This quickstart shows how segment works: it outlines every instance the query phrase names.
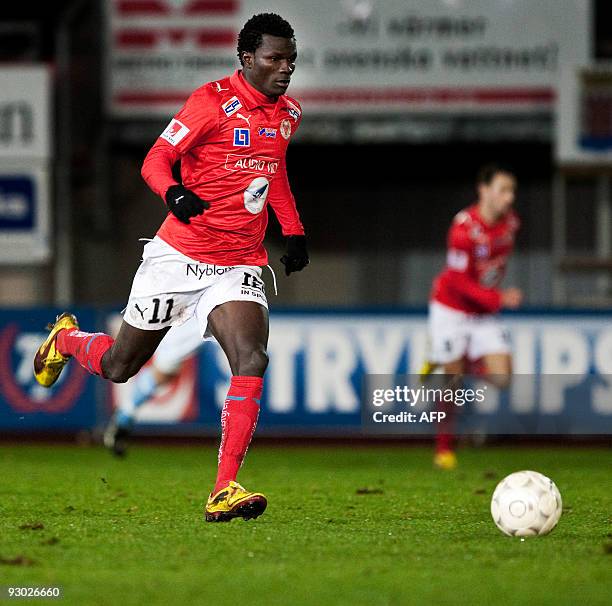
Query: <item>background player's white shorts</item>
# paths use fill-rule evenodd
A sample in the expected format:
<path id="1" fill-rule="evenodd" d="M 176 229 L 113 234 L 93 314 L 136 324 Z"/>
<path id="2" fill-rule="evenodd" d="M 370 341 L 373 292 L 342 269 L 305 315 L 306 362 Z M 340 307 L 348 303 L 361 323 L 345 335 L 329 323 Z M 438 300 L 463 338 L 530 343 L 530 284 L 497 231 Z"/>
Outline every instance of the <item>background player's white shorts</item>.
<path id="1" fill-rule="evenodd" d="M 195 315 L 199 325 L 199 335 L 205 339 L 213 338 L 208 331 L 208 315 L 216 307 L 229 301 L 241 300 L 254 302 L 268 308 L 261 267 L 247 265 L 227 266 L 214 265 L 198 262 L 184 255 L 156 236 L 144 246 L 142 262 L 135 275 L 127 306 L 124 312 L 124 320 L 134 327 L 145 330 L 157 330 L 172 326 L 182 325 Z"/>
<path id="2" fill-rule="evenodd" d="M 202 345 L 203 341 L 197 317 L 195 315 L 182 325 L 172 327 L 164 337 L 156 350 L 152 359 L 152 363 L 155 369 L 166 374 L 173 374 L 178 372 L 184 360 L 195 354 Z"/>
<path id="3" fill-rule="evenodd" d="M 445 364 L 462 358 L 466 356 L 471 360 L 477 360 L 483 356 L 491 354 L 510 353 L 509 334 L 506 328 L 493 314 L 470 314 L 454 309 L 432 300 L 429 306 L 429 311 L 430 361 L 439 364 Z"/>

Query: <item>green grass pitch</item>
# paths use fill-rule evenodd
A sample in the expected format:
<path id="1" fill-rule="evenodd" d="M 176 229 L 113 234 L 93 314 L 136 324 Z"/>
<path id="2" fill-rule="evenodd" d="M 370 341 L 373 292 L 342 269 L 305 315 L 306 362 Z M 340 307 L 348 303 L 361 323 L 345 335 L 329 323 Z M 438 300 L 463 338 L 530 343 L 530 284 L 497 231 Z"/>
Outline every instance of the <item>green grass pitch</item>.
<path id="1" fill-rule="evenodd" d="M 446 474 L 431 468 L 431 450 L 419 447 L 275 447 L 254 441 L 239 479 L 246 487 L 264 492 L 270 501 L 267 512 L 257 520 L 208 525 L 202 518 L 203 504 L 215 473 L 216 448 L 134 446 L 125 461 L 115 460 L 100 448 L 0 445 L 0 585 L 62 586 L 64 594 L 61 604 L 296 604 L 392 604 L 520 604 L 610 604 L 612 593 L 612 451 L 604 448 L 489 448 L 460 450 L 460 469 Z M 522 541 L 500 534 L 489 514 L 490 496 L 498 480 L 509 472 L 532 468 L 552 477 L 562 493 L 565 511 L 557 527 L 549 536 Z"/>

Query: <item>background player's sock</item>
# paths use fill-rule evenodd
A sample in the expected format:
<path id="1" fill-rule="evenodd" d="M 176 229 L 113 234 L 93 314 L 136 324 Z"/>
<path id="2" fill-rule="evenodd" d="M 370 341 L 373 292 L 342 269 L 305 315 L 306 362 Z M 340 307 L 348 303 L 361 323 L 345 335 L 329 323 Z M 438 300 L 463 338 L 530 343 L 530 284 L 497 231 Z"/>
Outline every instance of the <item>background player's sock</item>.
<path id="1" fill-rule="evenodd" d="M 69 330 L 65 329 L 58 332 L 56 342 L 56 346 L 60 353 L 72 356 L 87 370 L 91 373 L 102 376 L 101 360 L 103 356 L 114 343 L 114 339 L 103 333 L 88 333 L 75 329 Z"/>
<path id="2" fill-rule="evenodd" d="M 467 361 L 468 370 L 468 375 L 476 377 L 486 377 L 487 373 L 487 370 L 485 362 L 483 358 L 472 360 Z"/>
<path id="3" fill-rule="evenodd" d="M 437 453 L 450 451 L 454 451 L 454 443 L 455 441 L 453 433 L 438 432 L 436 435 L 435 446 L 435 452 Z"/>
<path id="4" fill-rule="evenodd" d="M 455 436 L 457 407 L 454 402 L 439 401 L 437 405 L 437 410 L 446 413 L 445 419 L 438 424 L 435 439 L 435 452 L 438 453 L 450 451 L 454 451 L 455 447 Z"/>
<path id="5" fill-rule="evenodd" d="M 221 415 L 222 433 L 221 443 L 219 451 L 219 462 L 217 478 L 213 493 L 214 494 L 226 486 L 230 481 L 235 480 L 247 450 L 257 423 L 259 411 L 259 404 L 263 388 L 263 381 L 262 377 L 233 376 Z"/>

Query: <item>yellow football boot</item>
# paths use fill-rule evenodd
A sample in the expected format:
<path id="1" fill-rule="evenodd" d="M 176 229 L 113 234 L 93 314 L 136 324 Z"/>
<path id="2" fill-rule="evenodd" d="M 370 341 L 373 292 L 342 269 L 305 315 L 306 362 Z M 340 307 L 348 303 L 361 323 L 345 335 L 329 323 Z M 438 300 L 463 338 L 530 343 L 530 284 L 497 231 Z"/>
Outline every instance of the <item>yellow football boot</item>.
<path id="1" fill-rule="evenodd" d="M 419 376 L 422 382 L 430 375 L 434 373 L 438 366 L 437 364 L 426 360 L 423 364 L 419 372 Z"/>
<path id="2" fill-rule="evenodd" d="M 57 380 L 63 368 L 71 356 L 66 356 L 60 353 L 56 347 L 56 339 L 60 330 L 65 329 L 79 329 L 78 322 L 75 316 L 69 313 L 65 312 L 56 317 L 56 323 L 47 325 L 47 328 L 50 332 L 47 338 L 36 353 L 34 360 L 34 375 L 38 383 L 45 387 L 51 387 Z"/>
<path id="3" fill-rule="evenodd" d="M 220 490 L 215 494 L 211 494 L 208 500 L 205 510 L 205 519 L 209 522 L 225 522 L 237 517 L 241 517 L 245 520 L 256 518 L 265 511 L 267 504 L 267 499 L 263 494 L 248 491 L 236 482 L 230 481 L 228 486 Z"/>
<path id="4" fill-rule="evenodd" d="M 457 458 L 454 452 L 449 450 L 445 450 L 436 453 L 434 457 L 434 466 L 439 469 L 446 470 L 452 470 L 456 468 L 458 463 Z"/>

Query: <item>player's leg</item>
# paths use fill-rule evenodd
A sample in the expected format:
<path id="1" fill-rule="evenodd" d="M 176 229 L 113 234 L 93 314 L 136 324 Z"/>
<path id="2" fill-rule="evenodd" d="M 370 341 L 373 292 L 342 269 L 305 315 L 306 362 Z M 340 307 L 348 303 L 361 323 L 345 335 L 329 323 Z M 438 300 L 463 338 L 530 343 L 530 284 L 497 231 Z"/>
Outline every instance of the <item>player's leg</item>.
<path id="1" fill-rule="evenodd" d="M 112 345 L 103 356 L 101 362 L 102 376 L 116 383 L 123 383 L 136 374 L 152 356 L 165 335 L 168 331 L 169 327 L 158 330 L 143 330 L 135 327 L 123 321 L 116 339 Z"/>
<path id="2" fill-rule="evenodd" d="M 506 389 L 510 385 L 512 374 L 512 359 L 509 332 L 505 326 L 494 316 L 482 316 L 473 322 L 468 352 L 469 360 L 478 360 L 479 370 L 478 374 L 494 386 L 500 389 Z"/>
<path id="3" fill-rule="evenodd" d="M 34 372 L 39 384 L 49 387 L 56 381 L 68 360 L 73 357 L 89 372 L 115 382 L 125 382 L 138 371 L 151 356 L 167 330 L 141 330 L 123 322 L 116 340 L 104 333 L 89 333 L 80 330 L 76 319 L 72 314 L 64 313 L 59 316 L 55 324 L 50 327 L 50 334 L 37 352 L 34 362 Z"/>
<path id="4" fill-rule="evenodd" d="M 205 285 L 192 283 L 185 275 L 185 257 L 157 237 L 144 246 L 142 262 L 136 272 L 118 336 L 114 339 L 103 333 L 88 333 L 80 331 L 75 317 L 67 313 L 61 315 L 50 329 L 50 333 L 35 356 L 34 371 L 37 381 L 47 387 L 54 383 L 70 357 L 74 357 L 88 371 L 114 382 L 125 382 L 136 373 L 152 355 L 170 326 L 182 323 L 183 319 L 192 317 Z"/>
<path id="5" fill-rule="evenodd" d="M 229 301 L 217 307 L 208 315 L 208 330 L 216 338 L 227 357 L 232 374 L 230 386 L 222 412 L 222 435 L 219 453 L 217 480 L 206 507 L 206 521 L 225 521 L 235 517 L 251 518 L 260 515 L 265 509 L 267 502 L 263 494 L 248 492 L 235 482 L 237 474 L 246 453 L 256 426 L 259 412 L 259 405 L 263 388 L 263 378 L 268 362 L 266 350 L 268 338 L 268 312 L 266 306 L 250 301 Z"/>
<path id="6" fill-rule="evenodd" d="M 103 443 L 105 447 L 118 457 L 123 457 L 126 453 L 129 438 L 133 431 L 136 420 L 137 411 L 146 401 L 150 400 L 161 387 L 175 379 L 177 375 L 161 373 L 151 364 L 144 367 L 136 374 L 127 406 L 117 408 L 113 413 L 104 431 L 103 438 Z"/>
<path id="7" fill-rule="evenodd" d="M 505 389 L 509 387 L 512 375 L 512 357 L 510 353 L 493 353 L 482 356 L 483 368 L 486 379 L 492 384 L 499 389 Z"/>
<path id="8" fill-rule="evenodd" d="M 468 347 L 469 338 L 467 324 L 467 315 L 461 312 L 447 307 L 436 302 L 430 303 L 428 323 L 430 342 L 430 361 L 443 369 L 444 375 L 449 378 L 449 386 L 453 387 L 465 371 L 464 360 Z M 443 469 L 453 469 L 457 464 L 455 449 L 456 406 L 451 402 L 442 402 L 438 404 L 440 410 L 446 413 L 446 418 L 436 427 L 434 459 L 434 466 Z"/>
<path id="9" fill-rule="evenodd" d="M 454 402 L 444 402 L 439 404 L 439 409 L 446 413 L 445 419 L 438 424 L 435 439 L 434 465 L 439 469 L 448 470 L 454 469 L 457 465 L 457 459 L 455 451 L 456 447 L 456 417 L 457 411 Z M 448 386 L 455 387 L 460 378 L 465 372 L 465 363 L 464 358 L 461 358 L 442 364 L 442 368 L 445 376 L 449 379 Z"/>
<path id="10" fill-rule="evenodd" d="M 143 367 L 135 376 L 129 398 L 121 402 L 109 421 L 104 433 L 104 445 L 117 456 L 124 456 L 127 446 L 127 441 L 137 420 L 137 411 L 146 402 L 152 398 L 159 389 L 171 382 L 176 378 L 184 361 L 195 353 L 203 343 L 197 318 L 193 316 L 190 320 L 179 326 L 172 327 L 162 340 L 155 352 L 150 364 Z"/>

